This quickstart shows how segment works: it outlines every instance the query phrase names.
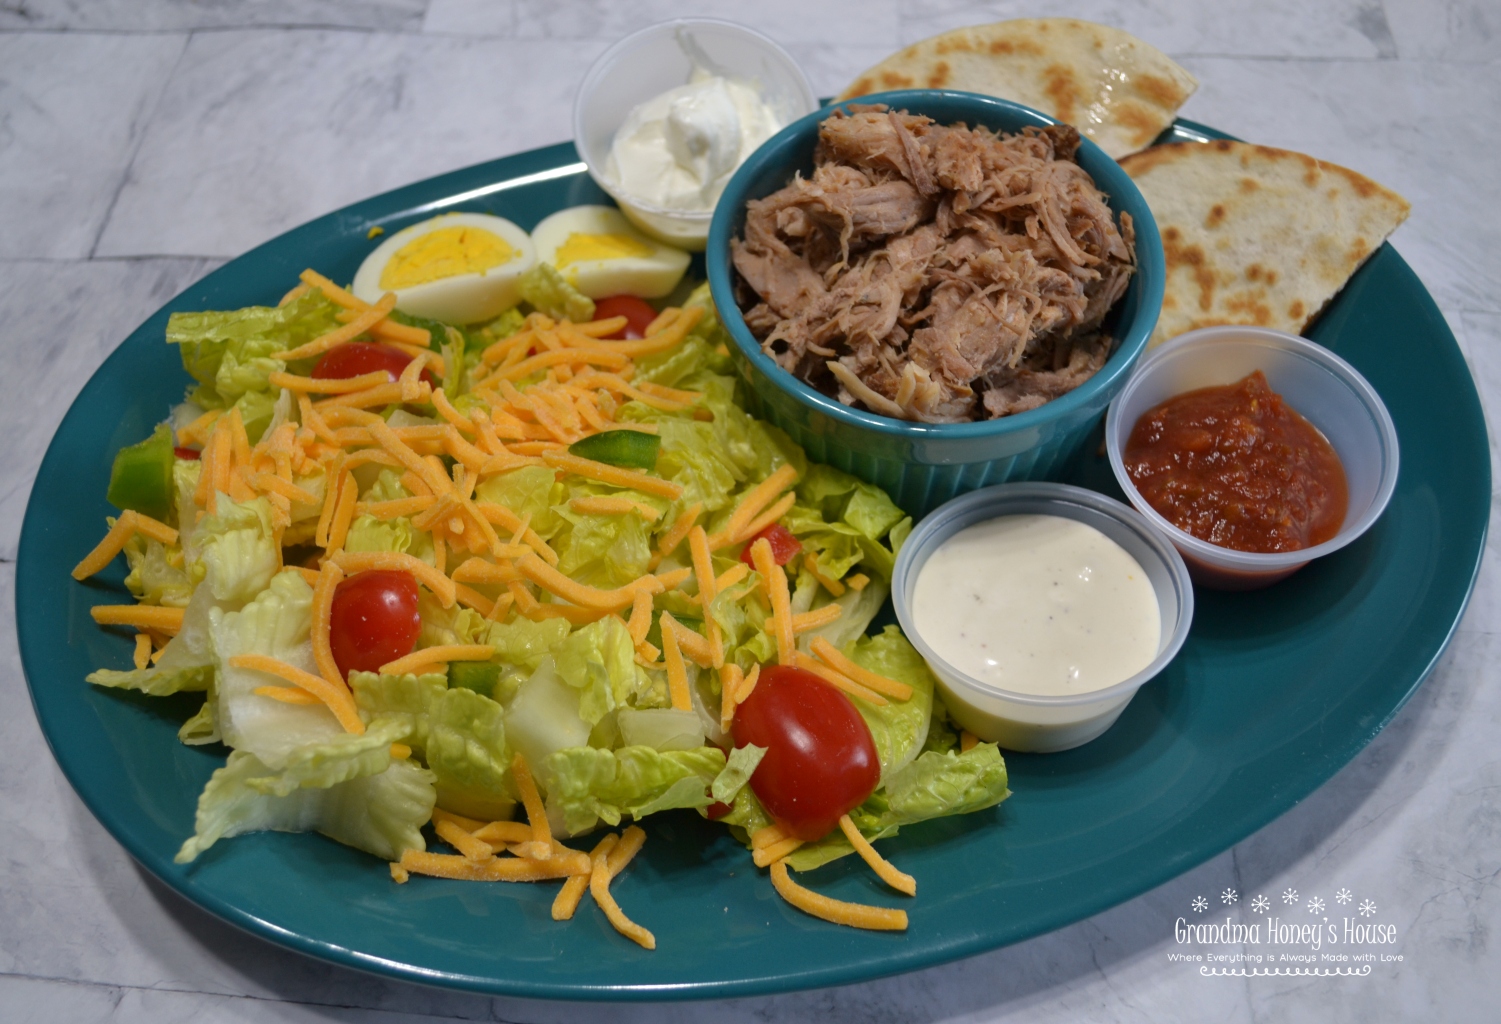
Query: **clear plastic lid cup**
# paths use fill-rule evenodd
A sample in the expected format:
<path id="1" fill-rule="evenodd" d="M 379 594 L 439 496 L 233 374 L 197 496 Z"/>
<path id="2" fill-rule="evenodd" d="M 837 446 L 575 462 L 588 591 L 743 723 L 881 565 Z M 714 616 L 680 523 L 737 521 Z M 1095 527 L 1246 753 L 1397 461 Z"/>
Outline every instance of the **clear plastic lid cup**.
<path id="1" fill-rule="evenodd" d="M 691 51 L 710 72 L 751 82 L 785 126 L 819 107 L 806 75 L 788 53 L 773 40 L 749 28 L 718 19 L 681 18 L 649 26 L 612 45 L 590 68 L 577 93 L 574 109 L 574 142 L 593 179 L 616 200 L 627 217 L 645 232 L 669 244 L 697 251 L 705 247 L 713 211 L 683 212 L 658 207 L 621 192 L 604 174 L 615 133 L 635 106 L 670 89 L 686 84 L 694 66 Z"/>
<path id="2" fill-rule="evenodd" d="M 1071 485 L 1037 482 L 1005 484 L 971 492 L 945 503 L 922 520 L 901 547 L 893 573 L 892 599 L 901 627 L 932 670 L 952 719 L 977 737 L 1013 751 L 1052 752 L 1075 748 L 1103 734 L 1116 720 L 1138 690 L 1171 662 L 1188 636 L 1194 605 L 1192 586 L 1185 563 L 1173 546 L 1135 510 L 1102 494 Z M 1006 690 L 975 678 L 945 661 L 917 630 L 913 613 L 913 596 L 919 574 L 933 552 L 956 533 L 979 522 L 1016 514 L 1052 515 L 1072 519 L 1094 527 L 1130 554 L 1145 572 L 1155 592 L 1160 616 L 1159 647 L 1156 657 L 1141 671 L 1111 686 L 1086 693 L 1063 695 L 1039 695 Z"/>
<path id="3" fill-rule="evenodd" d="M 1217 326 L 1184 333 L 1149 352 L 1107 410 L 1106 443 L 1113 472 L 1131 503 L 1180 550 L 1196 583 L 1218 589 L 1239 590 L 1260 588 L 1281 580 L 1314 559 L 1338 550 L 1358 538 L 1382 514 L 1394 490 L 1399 466 L 1398 438 L 1391 417 L 1374 389 L 1352 366 L 1325 348 L 1307 339 L 1275 330 L 1244 326 Z M 1348 509 L 1341 530 L 1327 542 L 1298 551 L 1267 553 L 1237 551 L 1204 541 L 1176 527 L 1147 503 L 1129 479 L 1123 460 L 1124 447 L 1138 419 L 1151 408 L 1184 391 L 1233 383 L 1260 369 L 1271 388 L 1327 438 L 1343 465 L 1348 487 Z"/>

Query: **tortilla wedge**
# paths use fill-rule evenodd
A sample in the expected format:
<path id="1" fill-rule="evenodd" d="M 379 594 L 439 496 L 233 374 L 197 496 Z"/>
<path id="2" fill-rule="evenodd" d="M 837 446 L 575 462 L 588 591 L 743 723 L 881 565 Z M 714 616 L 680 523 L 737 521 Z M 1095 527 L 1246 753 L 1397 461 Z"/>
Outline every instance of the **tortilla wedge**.
<path id="1" fill-rule="evenodd" d="M 1173 120 L 1176 111 L 1197 87 L 1198 80 L 1156 48 L 1117 28 L 1063 17 L 1012 20 L 950 31 L 909 46 L 861 74 L 837 99 L 843 100 L 884 90 L 912 88 L 944 88 L 988 94 L 1024 104 L 1071 124 L 1115 159 L 1149 145 Z"/>
<path id="2" fill-rule="evenodd" d="M 1403 197 L 1354 171 L 1295 152 L 1219 139 L 1208 143 L 1186 142 L 1158 146 L 1120 161 L 1143 194 L 1157 222 L 1166 258 L 1167 280 L 1161 315 L 1148 347 L 1187 331 L 1215 324 L 1249 324 L 1299 334 L 1408 214 L 1411 206 Z"/>

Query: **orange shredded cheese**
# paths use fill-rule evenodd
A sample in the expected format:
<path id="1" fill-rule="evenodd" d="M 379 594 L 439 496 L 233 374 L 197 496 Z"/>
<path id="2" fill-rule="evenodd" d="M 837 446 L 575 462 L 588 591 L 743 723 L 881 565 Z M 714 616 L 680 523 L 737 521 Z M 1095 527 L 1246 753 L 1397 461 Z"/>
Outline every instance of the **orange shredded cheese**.
<path id="1" fill-rule="evenodd" d="M 736 705 L 735 694 L 743 681 L 743 672 L 735 663 L 726 663 L 720 670 L 721 694 L 721 731 L 729 733 Z"/>
<path id="2" fill-rule="evenodd" d="M 874 705 L 883 706 L 889 703 L 885 697 L 848 677 L 842 673 L 829 667 L 819 660 L 800 651 L 795 653 L 794 665 L 813 673 L 851 696 L 859 698 Z"/>
<path id="3" fill-rule="evenodd" d="M 864 668 L 842 653 L 823 637 L 815 638 L 810 646 L 813 653 L 829 667 L 870 689 L 901 701 L 908 700 L 912 694 L 912 687 Z"/>
<path id="4" fill-rule="evenodd" d="M 674 501 L 681 497 L 683 490 L 682 485 L 658 477 L 557 451 L 550 451 L 543 454 L 543 461 L 551 467 L 612 485 L 658 495 Z"/>
<path id="5" fill-rule="evenodd" d="M 663 558 L 671 554 L 682 541 L 686 539 L 703 510 L 702 503 L 696 503 L 682 512 L 660 539 L 658 550 L 653 562 L 652 569 Z"/>
<path id="6" fill-rule="evenodd" d="M 762 849 L 783 841 L 791 837 L 774 823 L 757 830 L 751 834 L 752 850 Z"/>
<path id="7" fill-rule="evenodd" d="M 712 654 L 709 643 L 705 637 L 677 620 L 664 615 L 663 630 L 671 629 L 680 651 L 701 667 L 707 668 L 712 667 Z"/>
<path id="8" fill-rule="evenodd" d="M 457 645 L 439 645 L 421 649 L 381 666 L 381 674 L 394 675 L 415 674 L 430 667 L 455 661 L 487 661 L 493 658 L 495 650 L 492 644 Z"/>
<path id="9" fill-rule="evenodd" d="M 298 705 L 317 705 L 323 703 L 320 699 L 307 691 L 295 686 L 268 686 L 257 687 L 252 690 L 253 694 L 266 697 L 284 703 Z"/>
<path id="10" fill-rule="evenodd" d="M 435 819 L 434 825 L 437 836 L 455 849 L 468 860 L 478 862 L 492 859 L 495 853 L 488 844 L 476 838 L 469 832 L 451 820 L 443 819 Z"/>
<path id="11" fill-rule="evenodd" d="M 794 837 L 789 837 L 753 850 L 753 861 L 757 867 L 765 867 L 784 858 L 802 846 L 804 841 Z"/>
<path id="12" fill-rule="evenodd" d="M 706 533 L 701 525 L 695 525 L 689 533 L 689 541 L 695 575 L 698 580 L 701 606 L 703 610 L 711 665 L 717 669 L 725 665 L 721 631 L 711 612 L 711 604 L 717 595 L 717 578 L 713 572 L 712 557 Z"/>
<path id="13" fill-rule="evenodd" d="M 806 570 L 834 597 L 842 596 L 846 591 L 844 585 L 837 580 L 829 577 L 820 571 L 816 555 L 812 552 L 807 552 L 804 557 L 803 564 Z"/>
<path id="14" fill-rule="evenodd" d="M 906 930 L 909 924 L 905 911 L 839 901 L 816 893 L 791 880 L 784 859 L 771 864 L 771 877 L 775 889 L 789 904 L 813 916 L 832 923 L 870 930 Z"/>
<path id="15" fill-rule="evenodd" d="M 605 515 L 637 513 L 649 522 L 655 522 L 660 516 L 661 512 L 646 503 L 621 496 L 585 496 L 572 499 L 569 504 L 571 510 L 583 514 L 596 514 Z"/>
<path id="16" fill-rule="evenodd" d="M 612 834 L 598 845 L 592 857 L 592 870 L 590 878 L 590 891 L 595 901 L 605 913 L 607 918 L 618 932 L 647 949 L 655 949 L 656 942 L 651 932 L 630 920 L 619 907 L 609 890 L 612 874 L 608 862 L 617 842 L 609 842 L 616 837 Z"/>
<path id="17" fill-rule="evenodd" d="M 356 392 L 389 382 L 389 375 L 384 371 L 376 371 L 348 378 L 318 378 L 301 376 L 281 371 L 274 371 L 268 375 L 268 383 L 301 394 L 342 394 Z"/>
<path id="18" fill-rule="evenodd" d="M 791 615 L 794 636 L 831 624 L 842 616 L 842 606 L 832 602 L 817 609 L 807 612 Z M 768 618 L 764 620 L 763 628 L 768 631 L 774 630 L 774 618 Z"/>
<path id="19" fill-rule="evenodd" d="M 756 569 L 765 580 L 772 609 L 778 653 L 778 664 L 791 665 L 795 663 L 795 640 L 791 622 L 790 600 L 785 573 L 775 560 L 769 542 L 764 538 L 759 538 L 751 547 L 752 558 Z"/>
<path id="20" fill-rule="evenodd" d="M 653 596 L 647 589 L 638 589 L 634 594 L 631 614 L 628 623 L 628 628 L 634 644 L 639 646 L 645 641 L 651 625 L 653 609 Z"/>
<path id="21" fill-rule="evenodd" d="M 145 670 L 149 665 L 153 647 L 152 640 L 148 633 L 137 633 L 133 655 L 133 663 L 136 670 Z"/>
<path id="22" fill-rule="evenodd" d="M 245 654 L 232 657 L 229 662 L 231 666 L 273 675 L 307 691 L 327 705 L 346 732 L 363 735 L 365 727 L 359 716 L 353 698 L 348 689 L 269 656 L 254 654 Z"/>
<path id="23" fill-rule="evenodd" d="M 978 742 L 978 737 L 966 730 L 961 730 L 960 737 L 960 746 L 961 752 L 967 752 L 975 747 Z"/>
<path id="24" fill-rule="evenodd" d="M 870 582 L 868 575 L 861 573 L 847 577 L 843 582 L 850 588 L 857 591 L 862 591 Z"/>
<path id="25" fill-rule="evenodd" d="M 91 608 L 90 612 L 95 622 L 101 625 L 118 625 L 157 629 L 173 635 L 181 628 L 185 609 L 159 606 L 133 604 L 129 605 L 98 605 Z"/>
<path id="26" fill-rule="evenodd" d="M 716 581 L 716 593 L 722 592 L 743 580 L 750 573 L 750 568 L 743 562 L 736 561 L 736 564 L 719 576 Z"/>
<path id="27" fill-rule="evenodd" d="M 377 303 L 343 326 L 314 339 L 303 346 L 274 353 L 273 358 L 292 361 L 320 354 L 355 338 L 386 318 L 395 306 L 396 296 L 388 291 Z"/>
<path id="28" fill-rule="evenodd" d="M 530 852 L 523 854 L 537 860 L 546 860 L 551 857 L 553 838 L 544 805 L 524 755 L 518 752 L 513 756 L 512 767 L 513 778 L 526 810 L 531 831 Z M 524 849 L 527 844 L 520 844 Z"/>
<path id="29" fill-rule="evenodd" d="M 797 480 L 797 469 L 789 463 L 784 464 L 745 494 L 727 520 L 723 533 L 733 542 L 761 511 Z"/>
<path id="30" fill-rule="evenodd" d="M 329 553 L 337 552 L 343 547 L 353 520 L 358 488 L 352 473 L 345 472 L 340 486 L 338 501 L 331 518 L 326 546 Z"/>
<path id="31" fill-rule="evenodd" d="M 331 648 L 330 631 L 331 611 L 336 590 L 344 577 L 344 571 L 332 559 L 323 559 L 315 584 L 311 612 L 310 640 L 315 663 L 321 676 L 331 684 L 344 685 L 346 676 L 339 670 Z"/>
<path id="32" fill-rule="evenodd" d="M 526 882 L 551 880 L 570 876 L 573 865 L 559 858 L 540 860 L 521 858 L 495 858 L 477 862 L 460 855 L 446 855 L 408 850 L 403 853 L 400 865 L 409 872 L 457 880 Z"/>
<path id="33" fill-rule="evenodd" d="M 456 599 L 454 581 L 425 562 L 409 554 L 394 552 L 357 552 L 339 551 L 332 554 L 333 560 L 347 573 L 354 573 L 377 569 L 404 571 L 411 573 L 421 583 L 427 586 L 444 608 L 452 607 Z"/>
<path id="34" fill-rule="evenodd" d="M 125 510 L 101 541 L 72 571 L 73 578 L 80 581 L 100 572 L 122 551 L 133 535 L 139 533 L 169 546 L 177 542 L 178 531 L 152 518 L 131 510 Z"/>
<path id="35" fill-rule="evenodd" d="M 759 679 L 760 665 L 755 663 L 742 682 L 736 695 L 736 706 L 743 704 L 752 693 Z"/>
<path id="36" fill-rule="evenodd" d="M 664 611 L 661 616 L 664 661 L 666 665 L 672 707 L 677 710 L 691 710 L 692 706 L 689 686 L 686 675 L 686 669 L 678 641 L 677 623 L 669 613 Z"/>
<path id="37" fill-rule="evenodd" d="M 916 896 L 916 882 L 913 877 L 897 869 L 880 855 L 855 826 L 847 813 L 839 818 L 839 825 L 846 838 L 865 862 L 878 876 L 891 887 L 909 896 Z"/>
<path id="38" fill-rule="evenodd" d="M 576 911 L 584 893 L 588 889 L 590 874 L 572 876 L 567 879 L 552 904 L 551 913 L 552 919 L 558 921 L 571 919 Z M 603 851 L 604 855 L 608 856 L 614 844 L 608 841 L 614 838 L 614 833 L 607 833 L 589 854 L 592 875 L 592 864 L 595 856 Z"/>
<path id="39" fill-rule="evenodd" d="M 516 567 L 525 577 L 554 595 L 577 606 L 606 611 L 618 611 L 632 604 L 636 590 L 644 587 L 655 590 L 661 589 L 663 583 L 656 577 L 648 575 L 615 590 L 606 591 L 579 583 L 550 566 L 535 554 L 529 553 L 516 560 Z"/>

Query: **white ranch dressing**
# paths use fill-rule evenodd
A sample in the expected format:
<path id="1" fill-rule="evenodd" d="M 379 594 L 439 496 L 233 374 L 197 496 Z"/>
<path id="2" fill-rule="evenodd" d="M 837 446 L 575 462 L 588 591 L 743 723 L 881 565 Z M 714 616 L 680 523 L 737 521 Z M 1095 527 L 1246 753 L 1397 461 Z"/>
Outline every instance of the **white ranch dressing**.
<path id="1" fill-rule="evenodd" d="M 1003 516 L 969 526 L 944 541 L 920 569 L 913 593 L 913 620 L 918 632 L 942 659 L 978 681 L 1012 692 L 1040 695 L 1089 693 L 1125 680 L 1147 666 L 1158 653 L 1161 624 L 1155 589 L 1137 561 L 1115 542 L 1093 527 L 1066 517 L 1030 514 Z"/>
<path id="2" fill-rule="evenodd" d="M 606 176 L 631 197 L 664 209 L 688 212 L 710 212 L 735 169 L 753 150 L 783 127 L 783 123 L 749 83 L 715 74 L 696 64 L 688 83 L 659 94 L 635 107 L 615 134 L 605 168 Z"/>

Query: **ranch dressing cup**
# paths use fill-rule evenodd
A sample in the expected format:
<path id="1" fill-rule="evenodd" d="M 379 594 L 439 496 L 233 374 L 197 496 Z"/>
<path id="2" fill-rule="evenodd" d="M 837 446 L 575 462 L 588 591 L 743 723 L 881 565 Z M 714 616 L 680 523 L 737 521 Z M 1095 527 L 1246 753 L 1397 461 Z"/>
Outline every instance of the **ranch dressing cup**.
<path id="1" fill-rule="evenodd" d="M 1187 569 L 1179 553 L 1136 510 L 1096 492 L 1068 485 L 1049 483 L 1005 484 L 975 491 L 948 502 L 923 519 L 903 545 L 893 573 L 892 598 L 901 627 L 933 671 L 953 721 L 978 737 L 1014 751 L 1049 752 L 1071 749 L 1099 736 L 1114 723 L 1139 688 L 1169 664 L 1186 639 L 1193 612 L 1193 595 Z M 926 562 L 943 544 L 968 527 L 1012 515 L 1042 515 L 1074 520 L 1098 531 L 1129 555 L 1146 575 L 1156 599 L 1160 625 L 1155 658 L 1131 676 L 1099 689 L 1067 694 L 1039 694 L 1007 689 L 969 674 L 945 659 L 919 630 L 913 604 L 918 579 Z"/>
<path id="2" fill-rule="evenodd" d="M 730 22 L 705 18 L 681 18 L 647 27 L 616 43 L 595 62 L 580 85 L 574 108 L 574 143 L 593 180 L 616 200 L 624 214 L 641 230 L 665 243 L 694 251 L 704 250 L 714 210 L 683 211 L 658 206 L 623 191 L 606 169 L 615 135 L 636 107 L 688 82 L 696 69 L 753 87 L 771 114 L 784 126 L 818 108 L 810 82 L 795 61 L 778 44 L 758 32 Z"/>

